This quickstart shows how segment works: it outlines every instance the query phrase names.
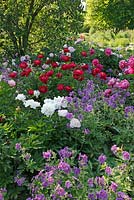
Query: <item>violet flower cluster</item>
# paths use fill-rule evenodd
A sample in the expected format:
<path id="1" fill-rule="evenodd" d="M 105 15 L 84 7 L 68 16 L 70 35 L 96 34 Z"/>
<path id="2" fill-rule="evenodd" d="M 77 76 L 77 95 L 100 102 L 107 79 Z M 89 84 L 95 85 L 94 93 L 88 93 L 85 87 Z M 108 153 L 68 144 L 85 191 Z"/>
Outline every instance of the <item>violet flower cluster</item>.
<path id="1" fill-rule="evenodd" d="M 46 163 L 43 170 L 40 170 L 37 175 L 32 178 L 29 188 L 31 193 L 31 197 L 28 197 L 27 200 L 47 200 L 48 198 L 53 200 L 70 199 L 77 199 L 81 198 L 91 200 L 114 200 L 112 199 L 119 200 L 131 200 L 132 198 L 125 192 L 120 190 L 121 188 L 118 181 L 114 181 L 114 177 L 118 169 L 118 174 L 121 170 L 122 174 L 124 169 L 123 164 L 117 167 L 113 168 L 107 165 L 106 162 L 107 157 L 103 153 L 98 157 L 98 161 L 101 167 L 102 166 L 104 170 L 104 174 L 99 176 L 93 177 L 89 177 L 88 172 L 88 155 L 81 153 L 77 156 L 77 163 L 76 160 L 76 153 L 69 148 L 65 147 L 59 150 L 57 155 L 60 159 L 54 160 L 53 154 L 55 153 L 50 150 L 43 153 L 43 157 Z M 126 151 L 123 150 L 115 145 L 111 146 L 111 150 L 117 157 L 120 153 L 123 161 L 130 161 L 130 154 Z M 15 178 L 16 182 L 18 182 L 18 186 L 23 185 L 20 179 Z M 82 192 L 84 189 L 84 195 Z"/>

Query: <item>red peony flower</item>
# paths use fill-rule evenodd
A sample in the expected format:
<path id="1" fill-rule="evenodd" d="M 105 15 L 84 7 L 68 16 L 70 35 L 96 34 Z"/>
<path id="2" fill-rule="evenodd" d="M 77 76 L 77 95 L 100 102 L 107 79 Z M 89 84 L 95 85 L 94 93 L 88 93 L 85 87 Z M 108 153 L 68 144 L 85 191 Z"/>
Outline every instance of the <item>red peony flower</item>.
<path id="1" fill-rule="evenodd" d="M 23 76 L 24 76 L 28 77 L 29 75 L 32 71 L 32 69 L 31 68 L 27 68 L 23 70 L 20 75 Z"/>
<path id="2" fill-rule="evenodd" d="M 35 94 L 34 93 L 34 90 L 30 89 L 29 91 L 28 89 L 28 94 L 31 95 Z"/>
<path id="3" fill-rule="evenodd" d="M 62 70 L 66 70 L 70 69 L 70 65 L 68 64 L 63 64 L 61 67 Z"/>
<path id="4" fill-rule="evenodd" d="M 34 66 L 40 66 L 41 64 L 41 60 L 34 60 L 33 62 Z"/>
<path id="5" fill-rule="evenodd" d="M 69 51 L 69 49 L 67 48 L 65 48 L 63 49 L 64 53 L 70 52 Z"/>
<path id="6" fill-rule="evenodd" d="M 92 70 L 92 75 L 95 76 L 102 71 L 101 70 L 101 69 L 97 67 L 93 69 Z"/>
<path id="7" fill-rule="evenodd" d="M 105 67 L 103 65 L 99 63 L 99 65 L 98 63 L 96 67 L 100 69 L 101 70 Z"/>
<path id="8" fill-rule="evenodd" d="M 50 77 L 51 76 L 55 73 L 53 72 L 55 71 L 51 70 L 47 72 L 46 71 L 46 76 Z"/>
<path id="9" fill-rule="evenodd" d="M 69 92 L 73 91 L 72 90 L 72 87 L 70 86 L 65 86 L 64 89 Z"/>
<path id="10" fill-rule="evenodd" d="M 47 59 L 46 64 L 50 64 L 52 61 L 49 59 Z"/>
<path id="11" fill-rule="evenodd" d="M 39 86 L 38 90 L 39 90 L 40 93 L 46 93 L 48 91 L 48 87 L 46 86 Z"/>
<path id="12" fill-rule="evenodd" d="M 60 60 L 66 62 L 68 62 L 70 59 L 70 57 L 62 54 L 60 57 Z"/>
<path id="13" fill-rule="evenodd" d="M 51 64 L 53 68 L 54 68 L 58 67 L 58 63 L 56 62 L 52 62 Z"/>
<path id="14" fill-rule="evenodd" d="M 99 73 L 100 79 L 106 80 L 107 76 L 105 72 L 101 72 Z"/>
<path id="15" fill-rule="evenodd" d="M 20 68 L 24 69 L 28 67 L 28 64 L 25 62 L 21 62 L 19 65 Z"/>
<path id="16" fill-rule="evenodd" d="M 40 54 L 36 57 L 40 59 L 44 57 L 44 55 L 42 54 Z"/>
<path id="17" fill-rule="evenodd" d="M 86 51 L 82 51 L 81 54 L 83 57 L 87 57 L 87 52 Z"/>
<path id="18" fill-rule="evenodd" d="M 77 80 L 82 81 L 84 78 L 84 71 L 82 70 L 74 70 L 73 73 L 73 78 Z"/>
<path id="19" fill-rule="evenodd" d="M 72 62 L 69 64 L 69 68 L 75 68 L 77 65 L 73 62 Z"/>
<path id="20" fill-rule="evenodd" d="M 84 74 L 84 71 L 82 70 L 77 69 L 79 70 L 74 70 L 73 73 L 73 75 L 80 76 Z"/>
<path id="21" fill-rule="evenodd" d="M 17 73 L 18 72 L 14 71 L 10 73 L 9 76 L 11 78 L 16 78 L 17 77 Z"/>
<path id="22" fill-rule="evenodd" d="M 46 76 L 46 74 L 43 74 L 39 76 L 39 80 L 45 84 L 47 84 L 49 78 L 50 77 Z"/>
<path id="23" fill-rule="evenodd" d="M 62 72 L 61 74 L 60 72 L 56 74 L 57 79 L 58 78 L 62 78 L 63 74 L 62 76 Z"/>
<path id="24" fill-rule="evenodd" d="M 58 84 L 57 86 L 57 90 L 61 91 L 64 90 L 64 85 L 62 84 Z"/>
<path id="25" fill-rule="evenodd" d="M 81 69 L 86 70 L 88 70 L 88 64 L 85 64 L 81 66 Z"/>

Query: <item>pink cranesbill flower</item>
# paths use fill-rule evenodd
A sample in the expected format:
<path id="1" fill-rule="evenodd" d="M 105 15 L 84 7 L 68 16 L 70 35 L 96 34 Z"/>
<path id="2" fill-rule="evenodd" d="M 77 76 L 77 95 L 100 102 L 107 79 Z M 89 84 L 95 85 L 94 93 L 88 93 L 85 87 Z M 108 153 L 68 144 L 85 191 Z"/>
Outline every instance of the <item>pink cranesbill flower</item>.
<path id="1" fill-rule="evenodd" d="M 110 188 L 113 192 L 117 192 L 116 191 L 118 187 L 118 185 L 114 182 L 112 182 L 110 186 Z"/>
<path id="2" fill-rule="evenodd" d="M 107 175 L 111 175 L 112 174 L 112 170 L 111 167 L 107 166 L 106 165 L 105 172 Z"/>
<path id="3" fill-rule="evenodd" d="M 104 154 L 101 154 L 98 158 L 98 160 L 100 164 L 104 164 L 107 158 L 106 157 Z"/>
<path id="4" fill-rule="evenodd" d="M 52 155 L 50 150 L 46 151 L 48 152 L 43 152 L 43 158 L 46 159 L 50 159 Z"/>
<path id="5" fill-rule="evenodd" d="M 125 151 L 122 152 L 123 160 L 130 160 L 130 156 L 129 152 Z"/>
<path id="6" fill-rule="evenodd" d="M 116 154 L 119 148 L 118 149 L 117 145 L 114 145 L 111 147 L 111 151 L 115 154 Z"/>

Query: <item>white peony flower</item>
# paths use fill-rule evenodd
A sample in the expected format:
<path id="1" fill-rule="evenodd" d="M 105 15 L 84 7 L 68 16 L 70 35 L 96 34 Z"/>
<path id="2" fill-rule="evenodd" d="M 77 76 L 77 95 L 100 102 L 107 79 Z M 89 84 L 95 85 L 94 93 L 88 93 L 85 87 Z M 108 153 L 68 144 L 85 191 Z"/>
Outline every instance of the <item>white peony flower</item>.
<path id="1" fill-rule="evenodd" d="M 61 103 L 61 107 L 66 108 L 67 108 L 67 104 L 68 104 L 67 100 L 64 98 Z"/>
<path id="2" fill-rule="evenodd" d="M 70 57 L 71 57 L 71 53 L 69 52 L 67 52 L 66 55 Z"/>
<path id="3" fill-rule="evenodd" d="M 44 104 L 49 103 L 53 103 L 53 100 L 51 99 L 45 99 L 44 102 Z"/>
<path id="4" fill-rule="evenodd" d="M 20 60 L 21 62 L 25 61 L 25 56 L 21 56 Z"/>
<path id="5" fill-rule="evenodd" d="M 14 59 L 12 59 L 12 65 L 15 66 L 17 64 L 15 62 L 17 61 Z"/>
<path id="6" fill-rule="evenodd" d="M 53 115 L 55 111 L 55 104 L 54 103 L 48 102 L 49 103 L 45 103 L 42 107 L 41 109 L 41 113 L 42 113 L 48 117 Z"/>
<path id="7" fill-rule="evenodd" d="M 39 90 L 34 90 L 34 95 L 37 99 L 40 94 Z"/>
<path id="8" fill-rule="evenodd" d="M 51 53 L 50 52 L 49 57 L 53 58 L 54 57 L 54 53 Z"/>
<path id="9" fill-rule="evenodd" d="M 35 101 L 32 99 L 28 100 L 27 99 L 24 103 L 25 108 L 26 107 L 30 106 L 30 108 L 37 109 L 35 108 L 40 107 L 40 103 Z"/>
<path id="10" fill-rule="evenodd" d="M 56 109 L 61 109 L 63 100 L 64 100 L 64 97 L 57 96 L 59 97 L 54 97 L 54 100 L 53 101 L 55 105 Z"/>
<path id="11" fill-rule="evenodd" d="M 58 110 L 58 115 L 62 117 L 66 117 L 66 116 L 68 112 L 68 110 Z"/>
<path id="12" fill-rule="evenodd" d="M 43 63 L 42 68 L 45 69 L 49 68 L 49 65 L 45 64 L 44 65 Z"/>
<path id="13" fill-rule="evenodd" d="M 67 44 L 64 44 L 63 48 L 67 48 Z"/>
<path id="14" fill-rule="evenodd" d="M 80 121 L 76 118 L 72 118 L 70 121 L 70 127 L 73 128 L 80 128 L 81 126 L 81 125 Z"/>
<path id="15" fill-rule="evenodd" d="M 23 94 L 18 94 L 15 99 L 18 100 L 23 101 L 23 103 L 26 99 L 26 96 Z"/>

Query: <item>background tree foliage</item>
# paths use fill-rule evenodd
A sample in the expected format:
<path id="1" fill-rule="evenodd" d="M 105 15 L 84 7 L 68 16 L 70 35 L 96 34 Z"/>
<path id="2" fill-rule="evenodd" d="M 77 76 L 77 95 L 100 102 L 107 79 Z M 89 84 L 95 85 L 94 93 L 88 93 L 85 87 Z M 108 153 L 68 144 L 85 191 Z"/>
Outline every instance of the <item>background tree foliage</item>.
<path id="1" fill-rule="evenodd" d="M 33 51 L 39 47 L 41 49 L 44 45 L 49 46 L 55 46 L 59 44 L 57 43 L 62 43 L 68 33 L 77 33 L 81 28 L 83 24 L 83 18 L 81 2 L 80 0 L 46 0 L 28 0 L 30 1 L 24 0 L 1 0 L 0 3 L 0 44 L 4 50 L 5 50 L 9 53 L 16 52 L 23 54 L 28 51 Z"/>
<path id="2" fill-rule="evenodd" d="M 132 0 L 91 0 L 87 0 L 87 14 L 85 20 L 85 26 L 88 27 L 93 27 L 105 30 L 107 29 L 111 29 L 112 30 L 116 33 L 127 28 L 129 29 L 133 29 L 134 27 L 134 1 Z"/>

